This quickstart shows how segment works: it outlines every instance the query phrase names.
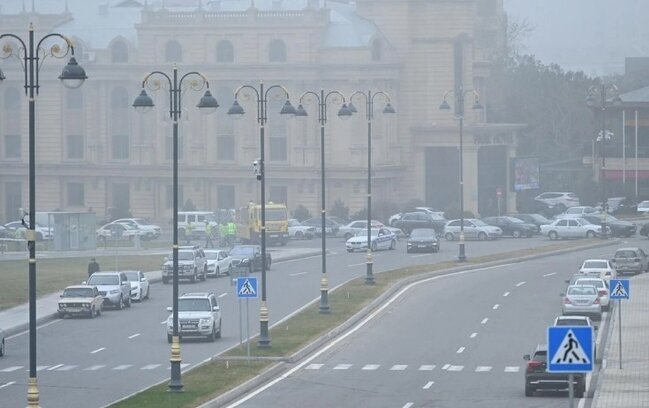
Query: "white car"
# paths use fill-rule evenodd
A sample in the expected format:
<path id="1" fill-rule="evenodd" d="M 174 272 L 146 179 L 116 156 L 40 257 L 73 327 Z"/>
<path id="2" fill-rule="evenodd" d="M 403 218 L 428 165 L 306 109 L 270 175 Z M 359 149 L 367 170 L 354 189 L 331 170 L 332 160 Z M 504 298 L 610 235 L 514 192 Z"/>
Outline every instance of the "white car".
<path id="1" fill-rule="evenodd" d="M 603 212 L 594 207 L 588 206 L 574 206 L 576 207 L 571 207 L 567 209 L 564 213 L 558 215 L 557 218 L 578 218 L 582 217 L 586 215 L 594 215 L 603 216 Z"/>
<path id="2" fill-rule="evenodd" d="M 289 238 L 300 239 L 312 239 L 315 235 L 316 231 L 316 227 L 303 225 L 296 219 L 289 219 L 288 232 Z"/>
<path id="3" fill-rule="evenodd" d="M 357 221 L 352 221 L 346 225 L 340 227 L 338 233 L 340 235 L 342 235 L 345 240 L 347 240 L 362 231 L 367 231 L 367 220 L 355 220 Z M 378 220 L 371 220 L 371 225 L 373 229 L 385 228 L 389 230 L 398 237 L 404 233 L 399 228 L 386 226 Z"/>
<path id="4" fill-rule="evenodd" d="M 582 274 L 592 276 L 597 276 L 601 278 L 610 283 L 610 279 L 616 277 L 616 272 L 610 261 L 605 259 L 589 259 L 584 261 L 579 269 L 579 273 Z"/>
<path id="5" fill-rule="evenodd" d="M 502 230 L 498 227 L 489 225 L 478 219 L 464 219 L 463 228 L 464 235 L 466 239 L 476 239 L 480 240 L 495 239 L 502 237 Z M 461 220 L 457 219 L 455 220 L 451 220 L 447 222 L 444 228 L 444 236 L 446 240 L 451 241 L 459 239 L 461 230 Z"/>
<path id="6" fill-rule="evenodd" d="M 228 251 L 215 249 L 211 250 L 205 249 L 204 251 L 207 261 L 207 277 L 217 277 L 225 275 L 231 275 L 232 269 L 232 259 L 229 255 Z"/>
<path id="7" fill-rule="evenodd" d="M 214 293 L 210 292 L 208 293 L 188 293 L 184 294 L 178 298 L 178 335 L 181 337 L 206 337 L 207 340 L 212 342 L 221 337 L 222 333 L 221 311 Z M 172 342 L 173 328 L 173 314 L 167 318 L 167 339 L 170 344 Z M 173 313 L 172 307 L 167 307 L 167 312 Z"/>
<path id="8" fill-rule="evenodd" d="M 605 280 L 600 278 L 585 277 L 583 278 L 579 278 L 575 281 L 574 285 L 584 285 L 593 286 L 596 288 L 601 306 L 603 310 L 608 310 L 609 306 L 609 288 Z"/>
<path id="9" fill-rule="evenodd" d="M 370 229 L 371 239 L 370 247 L 373 252 L 379 249 L 388 249 L 392 250 L 396 249 L 397 239 L 396 235 L 386 228 L 374 228 Z M 349 238 L 346 242 L 346 249 L 348 252 L 352 252 L 356 250 L 368 249 L 367 238 L 367 230 L 362 231 L 358 232 L 356 236 Z"/>
<path id="10" fill-rule="evenodd" d="M 649 213 L 649 200 L 648 200 L 640 202 L 637 206 L 637 212 L 642 214 L 645 215 Z"/>
<path id="11" fill-rule="evenodd" d="M 53 233 L 52 228 L 45 227 L 37 223 L 35 224 L 36 238 L 37 241 L 52 239 L 53 237 Z M 21 230 L 24 238 L 26 227 L 23 226 L 21 221 L 14 221 L 4 225 L 4 226 L 8 232 L 9 236 L 13 238 L 15 233 L 16 229 Z"/>
<path id="12" fill-rule="evenodd" d="M 541 203 L 549 208 L 555 209 L 560 212 L 564 211 L 568 208 L 580 205 L 580 201 L 578 196 L 572 192 L 545 192 L 535 197 L 534 200 Z"/>
<path id="13" fill-rule="evenodd" d="M 101 242 L 121 240 L 130 240 L 139 235 L 141 237 L 143 234 L 143 232 L 137 228 L 131 226 L 126 224 L 116 223 L 108 223 L 96 230 L 97 240 Z"/>
<path id="14" fill-rule="evenodd" d="M 140 218 L 125 218 L 121 219 L 118 219 L 112 222 L 117 223 L 125 224 L 143 231 L 143 238 L 154 239 L 159 237 L 161 233 L 161 229 L 159 226 L 155 225 L 144 219 Z"/>
<path id="15" fill-rule="evenodd" d="M 150 285 L 148 280 L 142 271 L 131 271 L 127 270 L 123 271 L 127 278 L 127 279 L 131 286 L 131 300 L 136 301 L 142 301 L 150 298 Z"/>
<path id="16" fill-rule="evenodd" d="M 565 218 L 556 220 L 550 224 L 541 226 L 541 234 L 548 237 L 552 240 L 555 240 L 561 238 L 593 238 L 600 235 L 601 231 L 601 226 L 592 224 L 582 218 Z"/>

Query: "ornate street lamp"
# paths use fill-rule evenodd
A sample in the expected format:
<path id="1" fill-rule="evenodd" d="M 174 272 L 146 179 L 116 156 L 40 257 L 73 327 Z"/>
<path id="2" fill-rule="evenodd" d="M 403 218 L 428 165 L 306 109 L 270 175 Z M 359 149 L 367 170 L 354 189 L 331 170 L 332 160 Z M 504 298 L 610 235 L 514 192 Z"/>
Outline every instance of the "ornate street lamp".
<path id="1" fill-rule="evenodd" d="M 63 58 L 70 53 L 71 57 L 59 77 L 64 86 L 70 89 L 79 88 L 87 78 L 85 72 L 74 57 L 74 47 L 72 41 L 62 34 L 54 33 L 45 35 L 35 45 L 34 26 L 30 23 L 27 45 L 19 36 L 10 33 L 0 34 L 0 41 L 4 38 L 11 38 L 19 42 L 20 46 L 16 49 L 9 43 L 5 43 L 0 54 L 0 58 L 4 59 L 14 57 L 21 61 L 24 74 L 24 83 L 25 93 L 29 100 L 29 209 L 28 214 L 21 214 L 23 225 L 27 228 L 26 235 L 29 251 L 29 378 L 27 395 L 28 407 L 39 407 L 40 399 L 37 381 L 36 362 L 36 267 L 35 198 L 36 192 L 35 177 L 35 100 L 40 88 L 39 79 L 40 68 L 47 57 Z M 52 39 L 56 42 L 47 49 L 43 42 Z M 0 70 L 0 81 L 5 80 L 5 76 Z M 25 215 L 29 215 L 28 227 L 24 219 Z M 64 47 L 60 46 L 61 39 Z"/>
<path id="2" fill-rule="evenodd" d="M 602 198 L 602 210 L 604 214 L 601 226 L 601 239 L 608 239 L 607 226 L 607 213 L 608 213 L 606 181 L 606 145 L 613 133 L 606 131 L 606 113 L 607 105 L 621 106 L 622 101 L 619 95 L 618 88 L 613 84 L 604 84 L 603 82 L 598 86 L 590 86 L 586 100 L 587 105 L 595 110 L 600 110 L 601 130 L 595 141 L 601 142 L 599 145 L 602 158 L 600 177 L 600 182 Z M 608 101 L 610 98 L 610 105 Z"/>
<path id="3" fill-rule="evenodd" d="M 142 81 L 142 88 L 140 93 L 135 99 L 132 106 L 140 113 L 146 113 L 154 107 L 153 99 L 146 93 L 145 86 L 154 91 L 168 87 L 169 97 L 169 115 L 173 122 L 173 243 L 172 247 L 173 259 L 173 274 L 172 315 L 173 333 L 171 341 L 171 377 L 168 386 L 170 392 L 181 392 L 183 387 L 181 379 L 181 361 L 180 344 L 178 330 L 178 293 L 179 289 L 178 262 L 178 123 L 182 113 L 182 95 L 184 90 L 201 91 L 204 87 L 207 89 L 197 105 L 202 113 L 213 113 L 219 106 L 209 89 L 209 83 L 206 77 L 201 73 L 194 71 L 186 73 L 179 80 L 177 66 L 174 64 L 172 77 L 161 71 L 153 71 L 146 75 Z"/>
<path id="4" fill-rule="evenodd" d="M 321 89 L 319 94 L 313 91 L 306 91 L 300 96 L 299 103 L 295 116 L 300 117 L 306 117 L 308 115 L 302 104 L 304 100 L 308 101 L 313 98 L 317 102 L 318 108 L 318 120 L 320 124 L 321 158 L 321 227 L 322 275 L 320 283 L 320 288 L 321 298 L 319 310 L 322 314 L 330 313 L 330 308 L 328 300 L 328 281 L 326 271 L 326 237 L 325 178 L 325 124 L 327 120 L 327 102 L 331 97 L 331 102 L 342 105 L 337 114 L 342 119 L 348 119 L 353 114 L 346 105 L 344 95 L 337 90 L 333 90 L 326 93 Z"/>
<path id="5" fill-rule="evenodd" d="M 455 90 L 447 91 L 443 96 L 443 101 L 438 109 L 443 110 L 450 110 L 450 106 L 446 99 L 450 96 L 453 96 L 455 101 L 455 116 L 459 122 L 459 183 L 460 215 L 460 228 L 459 247 L 458 262 L 466 262 L 464 228 L 464 196 L 463 173 L 463 132 L 464 110 L 464 101 L 466 95 L 473 95 L 474 101 L 472 109 L 479 110 L 483 108 L 479 101 L 479 94 L 474 90 L 465 90 L 460 86 Z"/>
<path id="6" fill-rule="evenodd" d="M 267 305 L 266 282 L 266 237 L 265 214 L 266 199 L 265 198 L 265 161 L 264 138 L 265 127 L 268 118 L 267 113 L 268 97 L 270 90 L 279 89 L 285 95 L 285 102 L 279 114 L 287 116 L 294 116 L 296 112 L 289 99 L 289 94 L 285 87 L 279 85 L 275 85 L 265 88 L 263 83 L 260 83 L 259 88 L 249 85 L 240 86 L 234 93 L 234 100 L 233 104 L 228 111 L 229 115 L 239 118 L 245 114 L 243 107 L 239 104 L 238 100 L 240 96 L 242 100 L 249 99 L 252 94 L 242 91 L 246 90 L 252 93 L 256 96 L 257 116 L 257 121 L 259 125 L 260 145 L 260 158 L 258 163 L 259 171 L 257 177 L 261 182 L 261 217 L 260 215 L 261 229 L 260 233 L 262 265 L 261 272 L 261 295 L 260 318 L 260 334 L 258 342 L 258 348 L 267 348 L 271 346 L 268 329 L 269 314 Z"/>
<path id="7" fill-rule="evenodd" d="M 382 112 L 384 114 L 392 114 L 397 113 L 391 104 L 391 98 L 386 92 L 380 91 L 374 93 L 368 90 L 367 93 L 360 91 L 355 91 L 349 98 L 349 103 L 348 108 L 352 113 L 357 111 L 353 103 L 354 97 L 364 99 L 366 107 L 367 133 L 367 144 L 368 154 L 367 159 L 368 163 L 367 186 L 367 244 L 366 267 L 366 271 L 365 284 L 374 284 L 373 265 L 371 242 L 371 155 L 371 144 L 372 122 L 374 114 L 374 98 L 380 96 L 385 100 L 386 104 Z"/>

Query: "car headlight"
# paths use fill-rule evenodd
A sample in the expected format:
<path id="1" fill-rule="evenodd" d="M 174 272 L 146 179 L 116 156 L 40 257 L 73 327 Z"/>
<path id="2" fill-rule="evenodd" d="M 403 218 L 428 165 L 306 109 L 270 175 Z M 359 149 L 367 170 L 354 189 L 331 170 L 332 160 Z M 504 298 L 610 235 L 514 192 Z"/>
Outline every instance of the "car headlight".
<path id="1" fill-rule="evenodd" d="M 212 320 L 211 318 L 201 318 L 199 322 L 200 325 L 207 325 L 211 324 Z"/>
<path id="2" fill-rule="evenodd" d="M 118 294 L 120 293 L 120 289 L 112 289 L 114 290 L 110 290 L 109 293 L 112 294 Z"/>

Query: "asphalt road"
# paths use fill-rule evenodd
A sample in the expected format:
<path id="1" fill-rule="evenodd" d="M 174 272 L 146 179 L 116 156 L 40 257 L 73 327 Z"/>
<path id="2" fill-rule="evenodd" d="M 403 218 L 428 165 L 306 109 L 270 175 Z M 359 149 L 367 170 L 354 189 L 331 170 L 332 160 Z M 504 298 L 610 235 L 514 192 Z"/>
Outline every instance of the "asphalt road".
<path id="1" fill-rule="evenodd" d="M 585 258 L 611 257 L 616 247 L 606 247 L 513 264 L 450 275 L 417 284 L 390 303 L 373 319 L 368 321 L 347 337 L 294 367 L 288 376 L 265 386 L 229 407 L 351 407 L 355 406 L 460 408 L 467 407 L 554 407 L 567 405 L 566 392 L 543 392 L 530 399 L 524 396 L 524 354 L 532 353 L 536 344 L 545 343 L 546 331 L 556 316 L 561 314 L 561 294 L 566 286 L 565 281 Z M 607 330 L 607 312 L 599 324 L 598 342 Z M 579 400 L 580 407 L 589 405 L 590 399 Z M 589 389 L 591 397 L 594 384 L 590 380 Z"/>
<path id="2" fill-rule="evenodd" d="M 169 378 L 169 345 L 166 340 L 165 322 L 168 314 L 165 309 L 171 305 L 171 285 L 154 284 L 151 290 L 151 299 L 121 311 L 107 311 L 97 319 L 57 319 L 38 328 L 38 375 L 42 406 L 52 407 L 101 407 L 156 383 Z M 423 296 L 422 303 L 409 306 L 414 311 L 427 307 L 435 312 L 433 321 L 429 315 L 414 320 L 427 322 L 426 328 L 408 325 L 409 319 L 392 323 L 398 326 L 366 337 L 392 340 L 360 351 L 369 364 L 373 364 L 369 350 L 382 350 L 383 358 L 393 354 L 395 364 L 415 364 L 412 355 L 400 355 L 405 349 L 416 350 L 415 344 L 402 347 L 414 330 L 426 330 L 424 338 L 431 344 L 444 345 L 442 351 L 420 351 L 420 364 L 434 364 L 440 367 L 447 362 L 441 357 L 452 353 L 454 347 L 468 347 L 464 355 L 458 355 L 458 361 L 480 353 L 484 359 L 478 364 L 492 364 L 494 373 L 504 364 L 521 366 L 522 352 L 529 352 L 535 341 L 520 342 L 524 347 L 514 353 L 506 345 L 511 344 L 518 335 L 513 328 L 509 344 L 506 340 L 501 347 L 508 357 L 496 370 L 490 343 L 485 343 L 482 353 L 477 349 L 469 349 L 468 335 L 476 330 L 473 313 L 480 310 L 483 315 L 495 300 L 499 292 L 512 291 L 512 296 L 503 300 L 503 304 L 518 300 L 518 309 L 512 309 L 509 328 L 523 327 L 525 336 L 532 334 L 526 324 L 546 322 L 558 312 L 544 309 L 548 303 L 544 297 L 538 306 L 513 293 L 526 292 L 533 284 L 511 290 L 507 272 L 498 270 L 489 274 L 503 277 L 496 286 L 493 279 L 476 275 L 458 287 L 452 279 L 430 285 L 435 294 Z M 268 274 L 268 302 L 272 324 L 319 296 L 319 286 L 321 258 L 317 256 L 304 259 L 274 263 Z M 191 367 L 239 342 L 239 322 L 238 301 L 229 280 L 221 278 L 195 284 L 181 283 L 180 292 L 197 291 L 214 291 L 219 298 L 223 314 L 223 338 L 215 343 L 200 341 L 182 341 L 181 346 L 183 369 Z M 28 335 L 23 333 L 7 339 L 7 356 L 0 358 L 0 406 L 17 407 L 25 405 L 28 374 Z M 442 251 L 437 254 L 405 254 L 405 242 L 401 240 L 396 251 L 385 251 L 374 254 L 374 269 L 376 273 L 407 265 L 422 264 L 457 258 L 457 242 L 442 242 Z M 328 275 L 331 287 L 365 273 L 365 253 L 345 253 L 343 239 L 329 239 L 328 249 L 334 252 L 327 256 Z M 505 239 L 493 242 L 467 242 L 467 253 L 469 257 L 552 243 L 546 239 Z M 250 301 L 251 332 L 254 336 L 258 330 L 258 313 L 259 301 Z M 531 319 L 529 323 L 522 322 L 516 311 L 529 309 L 534 313 L 543 313 L 543 319 Z M 295 242 L 289 245 L 319 247 L 320 240 Z M 362 375 L 352 387 L 362 389 L 366 380 Z M 552 295 L 556 307 L 559 300 L 557 286 Z M 530 296 L 549 295 L 543 291 L 531 291 Z M 414 377 L 402 385 L 415 386 Z M 568 270 L 577 269 L 576 257 Z M 482 345 L 482 338 L 490 338 L 486 330 L 479 338 Z M 462 364 L 455 359 L 447 359 L 449 364 Z M 507 313 L 504 308 L 497 313 L 501 317 Z M 518 374 L 517 385 L 522 386 L 522 380 Z M 458 305 L 457 309 L 447 309 L 452 304 Z"/>

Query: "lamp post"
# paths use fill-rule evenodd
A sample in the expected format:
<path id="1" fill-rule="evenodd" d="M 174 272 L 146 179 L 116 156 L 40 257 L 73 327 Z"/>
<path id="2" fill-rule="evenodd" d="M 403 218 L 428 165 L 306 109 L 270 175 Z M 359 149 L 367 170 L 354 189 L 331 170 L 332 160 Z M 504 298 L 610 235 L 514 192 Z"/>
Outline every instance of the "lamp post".
<path id="1" fill-rule="evenodd" d="M 308 96 L 314 97 L 318 105 L 318 120 L 320 124 L 320 129 L 321 155 L 320 159 L 321 165 L 321 225 L 322 277 L 320 283 L 320 291 L 321 295 L 319 312 L 323 314 L 330 313 L 330 308 L 328 300 L 328 281 L 326 271 L 326 232 L 325 183 L 325 124 L 327 120 L 327 102 L 331 96 L 333 102 L 342 105 L 337 115 L 342 119 L 348 119 L 352 114 L 345 104 L 345 99 L 343 94 L 337 90 L 333 90 L 326 93 L 321 89 L 319 94 L 313 91 L 307 91 L 302 94 L 299 99 L 299 104 L 295 115 L 299 117 L 305 117 L 308 115 L 302 104 L 303 100 Z"/>
<path id="2" fill-rule="evenodd" d="M 35 44 L 33 25 L 30 22 L 27 45 L 19 36 L 10 33 L 0 34 L 0 41 L 4 38 L 12 38 L 20 44 L 18 49 L 13 49 L 12 45 L 8 43 L 3 46 L 0 58 L 5 59 L 13 56 L 20 61 L 23 69 L 25 94 L 29 99 L 29 212 L 21 214 L 23 224 L 26 228 L 26 236 L 29 252 L 29 377 L 27 395 L 28 407 L 40 407 L 40 396 L 38 388 L 36 365 L 37 360 L 36 333 L 36 269 L 35 196 L 36 192 L 35 181 L 35 100 L 39 92 L 39 74 L 42 63 L 49 56 L 57 58 L 63 58 L 70 52 L 71 56 L 59 77 L 65 87 L 75 89 L 81 86 L 87 77 L 83 68 L 79 66 L 74 56 L 74 47 L 71 40 L 61 34 L 51 33 L 44 36 Z M 52 39 L 55 43 L 48 48 L 44 47 L 44 41 Z M 0 82 L 6 78 L 0 69 Z M 24 219 L 25 215 L 29 215 L 28 226 Z M 65 46 L 62 50 L 60 45 L 61 39 Z"/>
<path id="3" fill-rule="evenodd" d="M 458 262 L 466 262 L 464 227 L 464 196 L 463 173 L 463 140 L 464 102 L 466 95 L 471 94 L 474 96 L 474 103 L 472 108 L 475 110 L 483 109 L 479 101 L 479 94 L 474 90 L 463 90 L 461 85 L 455 90 L 451 90 L 446 92 L 443 97 L 443 101 L 438 109 L 443 110 L 450 110 L 450 106 L 446 99 L 453 94 L 455 105 L 455 115 L 459 122 L 459 185 L 460 215 L 460 228 L 459 247 Z"/>
<path id="4" fill-rule="evenodd" d="M 613 133 L 606 131 L 606 116 L 607 100 L 612 99 L 611 101 L 614 106 L 621 106 L 622 102 L 618 92 L 618 88 L 613 84 L 604 84 L 603 82 L 598 86 L 590 86 L 586 100 L 587 105 L 595 110 L 600 110 L 601 122 L 601 130 L 596 139 L 599 143 L 602 160 L 600 179 L 601 188 L 603 217 L 601 227 L 601 239 L 608 239 L 607 226 L 607 214 L 608 208 L 607 201 L 606 178 L 606 143 L 611 137 Z"/>
<path id="5" fill-rule="evenodd" d="M 265 88 L 263 82 L 261 82 L 258 89 L 250 85 L 241 85 L 234 93 L 234 100 L 233 104 L 228 111 L 228 115 L 234 115 L 235 118 L 240 118 L 245 112 L 243 108 L 238 101 L 240 94 L 242 99 L 248 99 L 251 93 L 241 92 L 247 90 L 256 96 L 257 108 L 257 121 L 259 125 L 260 149 L 260 157 L 258 163 L 258 169 L 257 178 L 261 183 L 261 214 L 260 219 L 261 223 L 260 230 L 261 252 L 262 259 L 261 266 L 261 295 L 260 318 L 260 334 L 258 342 L 258 348 L 267 348 L 271 346 L 268 329 L 268 323 L 269 317 L 267 303 L 266 280 L 266 241 L 265 208 L 266 203 L 265 196 L 265 156 L 264 143 L 265 125 L 268 119 L 267 112 L 268 97 L 271 90 L 278 89 L 285 95 L 285 102 L 280 112 L 281 115 L 295 115 L 296 111 L 290 102 L 289 98 L 289 94 L 286 88 L 280 85 L 275 85 Z"/>
<path id="6" fill-rule="evenodd" d="M 140 113 L 146 113 L 154 107 L 153 99 L 146 93 L 145 86 L 154 91 L 165 88 L 165 79 L 168 86 L 169 98 L 169 115 L 173 122 L 173 242 L 172 246 L 173 266 L 172 322 L 173 328 L 173 333 L 171 341 L 171 355 L 170 360 L 171 376 L 168 386 L 169 392 L 181 392 L 183 387 L 181 379 L 181 358 L 178 328 L 178 291 L 179 287 L 178 264 L 178 122 L 181 116 L 182 110 L 181 104 L 183 91 L 187 89 L 198 91 L 207 88 L 197 106 L 203 113 L 213 113 L 219 105 L 209 90 L 209 83 L 206 77 L 201 73 L 194 71 L 186 73 L 179 79 L 177 66 L 174 63 L 173 72 L 171 76 L 161 71 L 153 71 L 147 74 L 142 81 L 141 93 L 135 98 L 132 106 Z M 184 89 L 183 86 L 186 79 L 190 81 Z"/>
<path id="7" fill-rule="evenodd" d="M 367 150 L 368 171 L 367 178 L 367 244 L 366 267 L 366 271 L 365 284 L 374 284 L 373 266 L 371 242 L 371 142 L 372 124 L 374 104 L 374 98 L 378 95 L 385 99 L 386 104 L 382 112 L 385 114 L 392 114 L 397 113 L 391 104 L 391 98 L 387 93 L 380 91 L 373 93 L 370 89 L 366 92 L 360 91 L 356 91 L 350 95 L 348 109 L 353 113 L 357 111 L 353 103 L 354 97 L 363 98 L 366 106 L 367 134 Z"/>

